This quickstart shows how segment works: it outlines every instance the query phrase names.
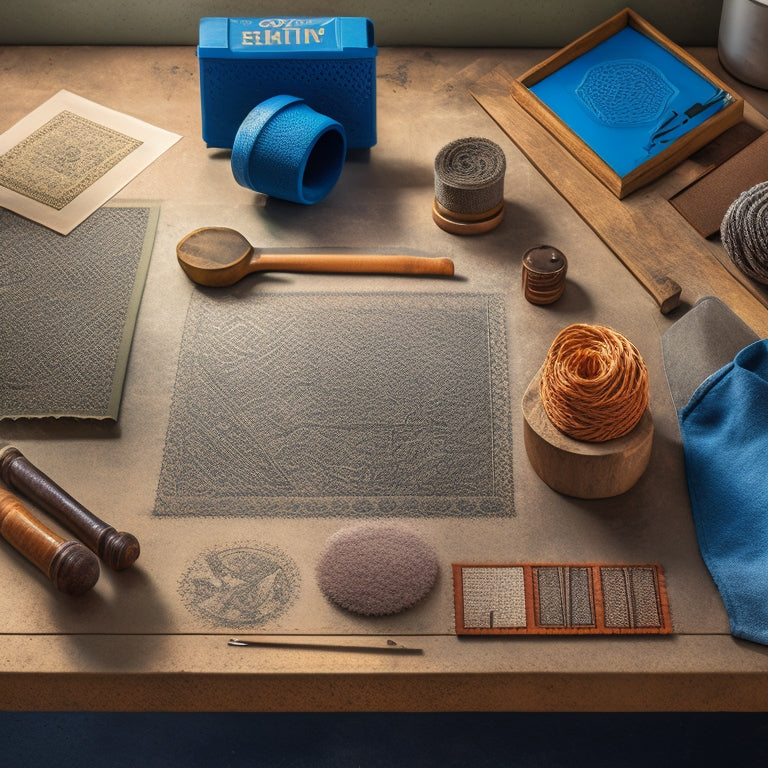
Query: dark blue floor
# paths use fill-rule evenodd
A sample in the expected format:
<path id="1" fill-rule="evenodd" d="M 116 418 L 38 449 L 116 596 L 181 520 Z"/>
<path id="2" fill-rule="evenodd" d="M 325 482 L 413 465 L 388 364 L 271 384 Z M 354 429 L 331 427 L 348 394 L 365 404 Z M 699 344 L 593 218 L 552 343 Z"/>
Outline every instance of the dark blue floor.
<path id="1" fill-rule="evenodd" d="M 470 714 L 325 714 L 17 713 L 0 713 L 0 765 L 9 768 L 21 767 L 92 766 L 144 768 L 184 766 L 299 768 L 352 768 L 456 766 L 502 768 L 506 766 L 620 768 L 659 766 L 743 766 L 768 764 L 768 714 L 518 714 L 514 713 Z"/>

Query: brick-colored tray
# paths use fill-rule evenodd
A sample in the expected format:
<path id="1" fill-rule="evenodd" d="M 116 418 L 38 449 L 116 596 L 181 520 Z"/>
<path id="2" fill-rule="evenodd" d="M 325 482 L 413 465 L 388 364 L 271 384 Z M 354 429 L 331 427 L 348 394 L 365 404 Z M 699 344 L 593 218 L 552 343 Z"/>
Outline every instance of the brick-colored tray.
<path id="1" fill-rule="evenodd" d="M 672 629 L 662 567 L 658 565 L 598 564 L 481 564 L 459 563 L 452 566 L 453 574 L 456 633 L 460 635 L 561 635 L 670 634 Z"/>

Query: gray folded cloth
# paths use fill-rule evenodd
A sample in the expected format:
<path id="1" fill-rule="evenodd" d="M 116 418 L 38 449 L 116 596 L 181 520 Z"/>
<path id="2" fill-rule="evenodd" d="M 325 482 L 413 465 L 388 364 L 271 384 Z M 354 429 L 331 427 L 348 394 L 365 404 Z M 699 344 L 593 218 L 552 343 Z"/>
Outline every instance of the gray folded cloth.
<path id="1" fill-rule="evenodd" d="M 675 408 L 679 410 L 687 404 L 693 394 L 706 378 L 731 361 L 739 351 L 758 339 L 757 335 L 717 297 L 705 297 L 695 304 L 693 308 L 662 335 L 662 352 L 667 379 Z"/>

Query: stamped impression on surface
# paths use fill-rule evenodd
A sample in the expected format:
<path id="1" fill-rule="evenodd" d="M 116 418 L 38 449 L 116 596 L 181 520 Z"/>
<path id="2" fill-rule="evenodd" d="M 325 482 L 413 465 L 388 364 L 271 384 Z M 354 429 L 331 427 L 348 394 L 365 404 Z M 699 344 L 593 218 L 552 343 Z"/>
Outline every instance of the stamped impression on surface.
<path id="1" fill-rule="evenodd" d="M 243 629 L 262 625 L 279 617 L 289 608 L 297 597 L 300 585 L 299 571 L 295 563 L 279 549 L 266 545 L 250 543 L 229 545 L 203 551 L 189 566 L 179 581 L 178 592 L 186 607 L 195 615 L 210 625 Z"/>

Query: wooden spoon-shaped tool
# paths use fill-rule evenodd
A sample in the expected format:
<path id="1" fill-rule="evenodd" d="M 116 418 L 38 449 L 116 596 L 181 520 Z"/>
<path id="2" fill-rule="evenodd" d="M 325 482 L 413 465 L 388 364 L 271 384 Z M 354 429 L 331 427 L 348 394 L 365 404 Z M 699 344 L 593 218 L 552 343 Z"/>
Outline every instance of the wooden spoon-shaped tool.
<path id="1" fill-rule="evenodd" d="M 183 270 L 196 283 L 207 286 L 220 287 L 232 285 L 248 274 L 263 271 L 342 273 L 437 275 L 449 276 L 454 274 L 454 265 L 451 259 L 401 255 L 378 254 L 288 253 L 255 250 L 242 234 L 233 229 L 221 227 L 205 227 L 189 233 L 177 245 L 177 257 Z"/>

